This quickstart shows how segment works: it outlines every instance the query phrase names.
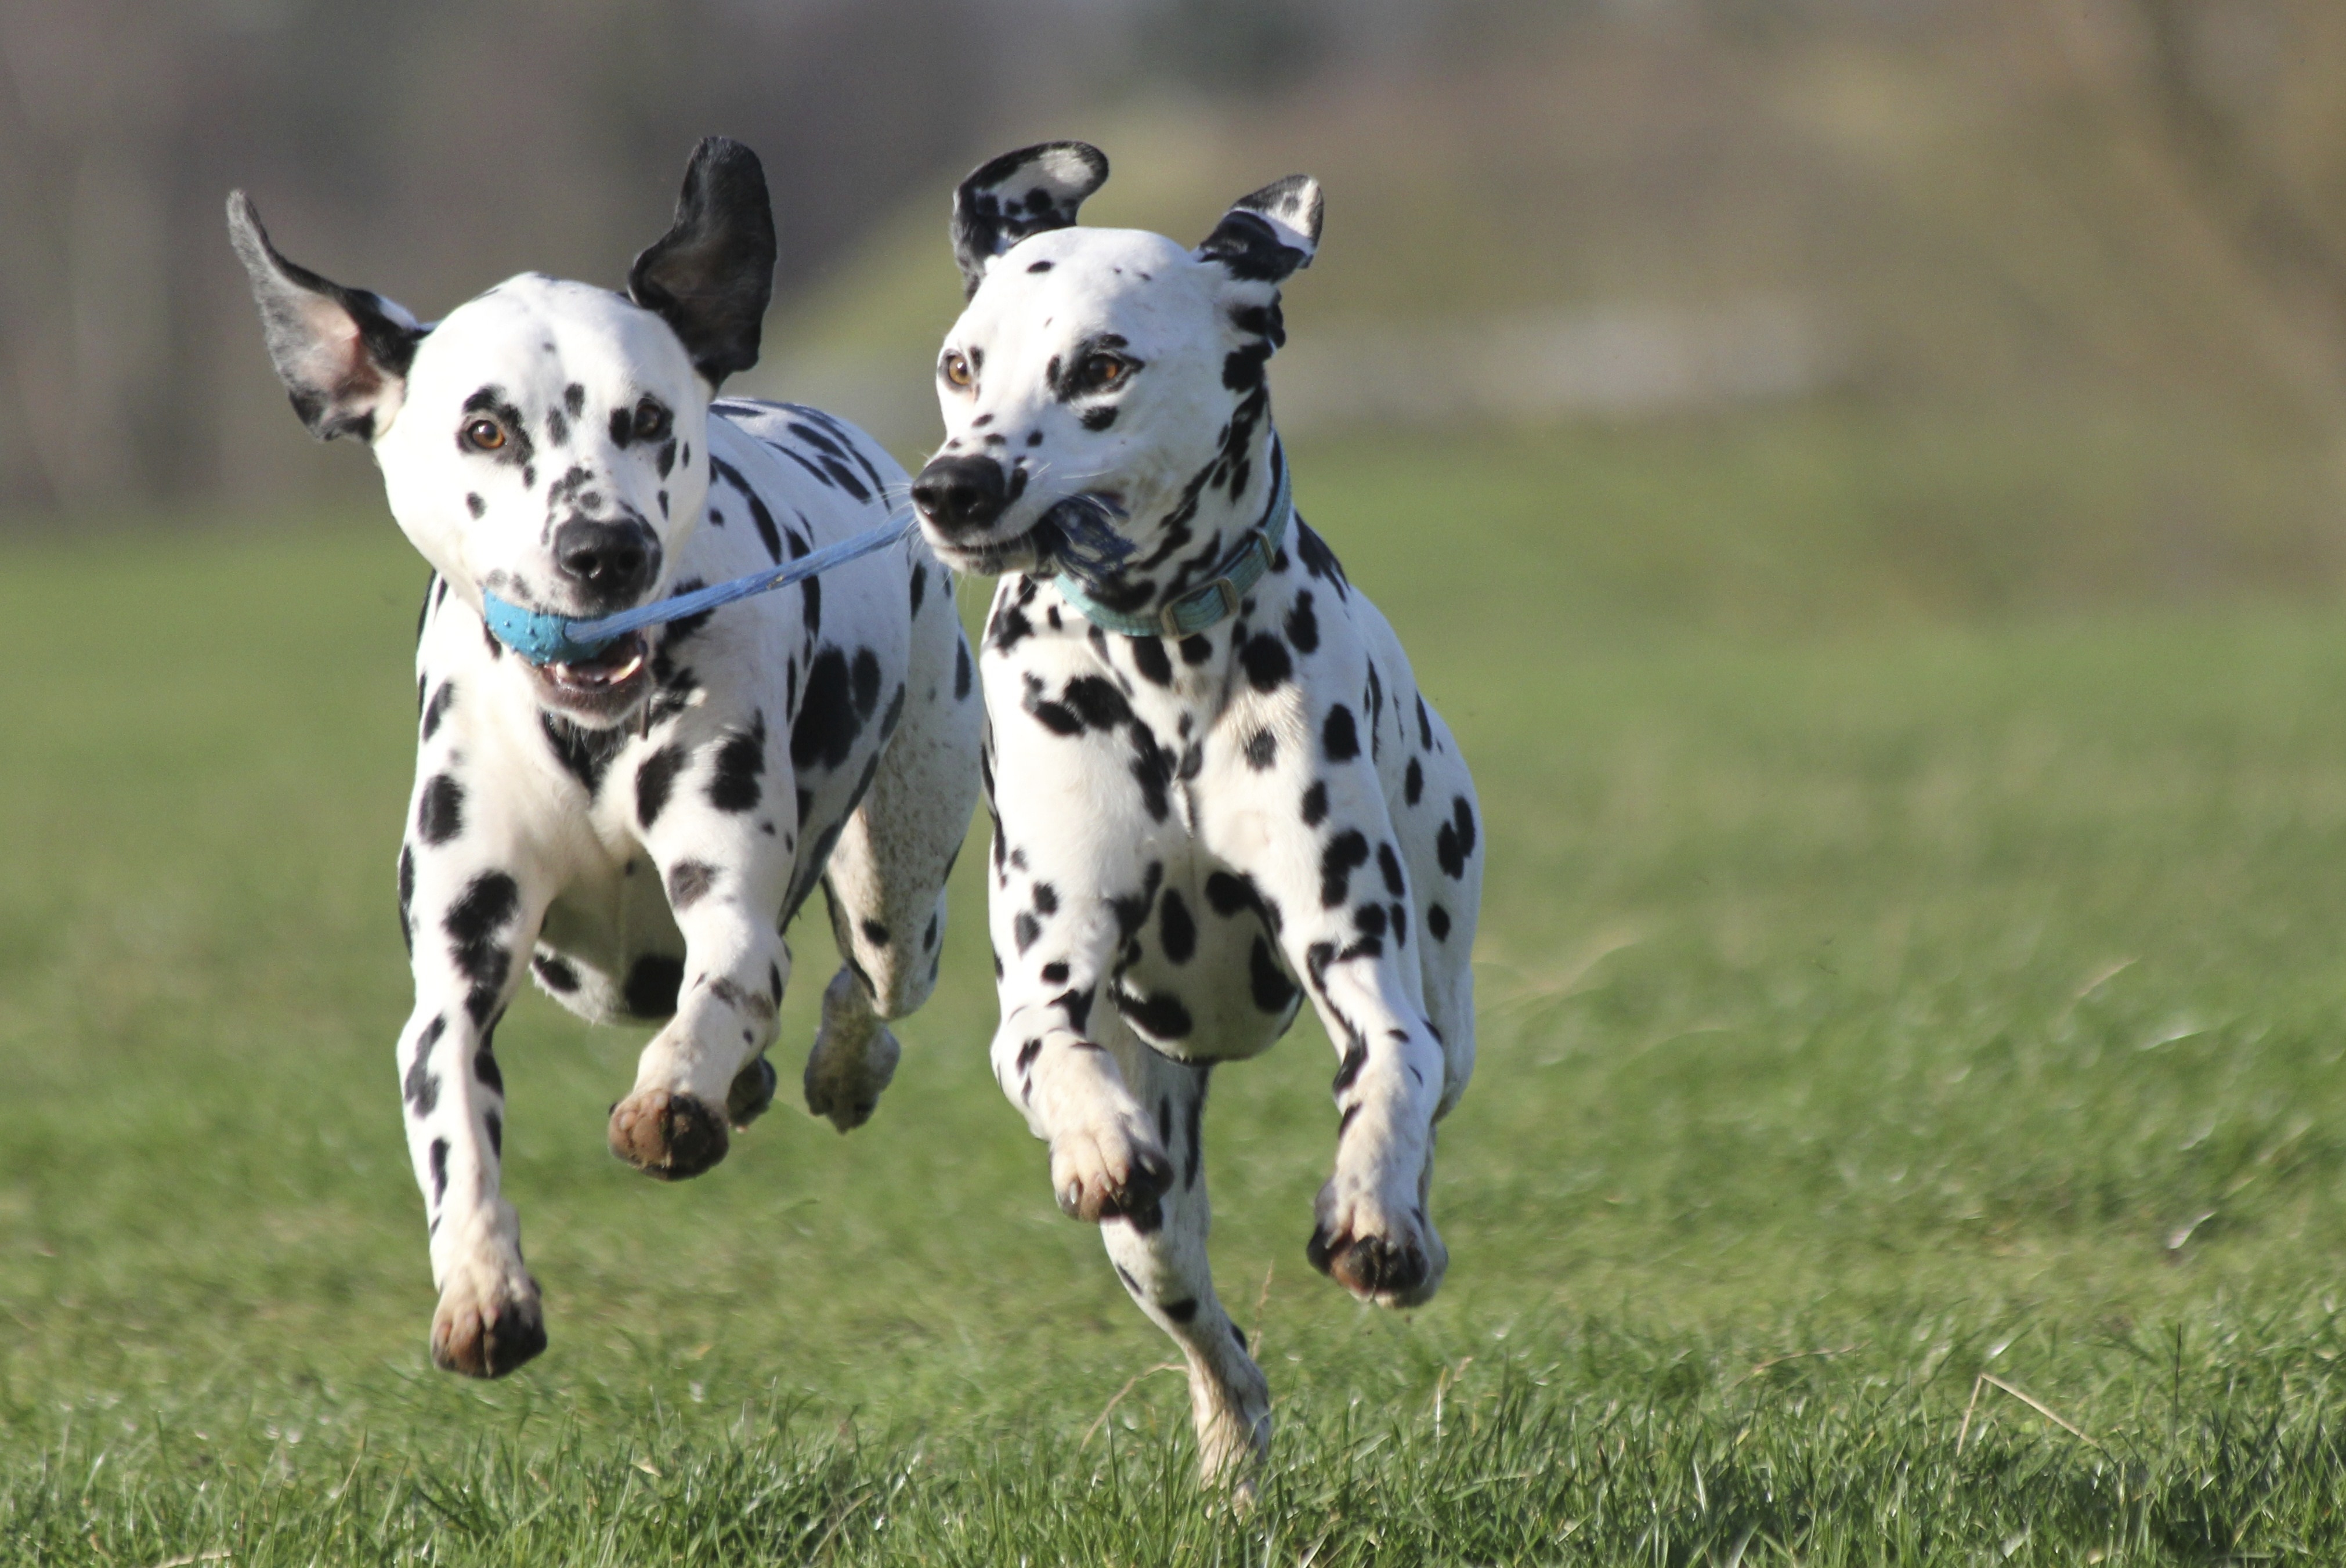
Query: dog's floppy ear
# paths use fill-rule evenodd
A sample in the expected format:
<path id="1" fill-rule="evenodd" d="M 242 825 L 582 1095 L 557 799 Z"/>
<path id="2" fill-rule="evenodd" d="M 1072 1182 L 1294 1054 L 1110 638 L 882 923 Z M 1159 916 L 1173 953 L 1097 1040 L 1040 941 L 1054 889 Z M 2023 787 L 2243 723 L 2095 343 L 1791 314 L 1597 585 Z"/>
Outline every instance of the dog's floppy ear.
<path id="1" fill-rule="evenodd" d="M 1277 284 L 1312 262 L 1321 229 L 1323 204 L 1320 183 L 1307 175 L 1294 174 L 1238 199 L 1196 251 L 1201 260 L 1220 261 L 1237 279 Z"/>
<path id="2" fill-rule="evenodd" d="M 629 273 L 628 292 L 634 301 L 659 315 L 675 331 L 699 373 L 714 387 L 730 374 L 752 367 L 759 358 L 763 318 L 770 300 L 777 248 L 769 194 L 760 162 L 749 148 L 729 138 L 711 137 L 699 142 L 688 167 L 671 229 L 636 258 Z"/>
<path id="3" fill-rule="evenodd" d="M 304 425 L 321 440 L 352 433 L 368 441 L 398 412 L 414 349 L 426 331 L 404 308 L 373 292 L 341 286 L 287 260 L 273 247 L 249 197 L 240 190 L 230 193 L 226 209 L 231 242 L 249 273 L 270 357 Z"/>
<path id="4" fill-rule="evenodd" d="M 953 235 L 955 258 L 965 281 L 965 297 L 974 294 L 991 260 L 1032 234 L 1074 226 L 1080 206 L 1108 177 L 1108 160 L 1098 149 L 1080 141 L 1057 141 L 1035 145 L 1003 155 L 978 168 L 958 186 L 954 199 Z"/>

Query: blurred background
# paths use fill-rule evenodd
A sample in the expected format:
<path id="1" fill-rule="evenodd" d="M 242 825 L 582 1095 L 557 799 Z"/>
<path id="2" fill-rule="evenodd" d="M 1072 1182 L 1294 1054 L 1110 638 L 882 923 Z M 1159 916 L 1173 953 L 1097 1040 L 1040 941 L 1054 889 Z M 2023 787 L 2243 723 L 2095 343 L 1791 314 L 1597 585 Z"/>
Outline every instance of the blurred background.
<path id="1" fill-rule="evenodd" d="M 612 281 L 663 222 L 688 146 L 710 130 L 745 138 L 766 158 L 783 249 L 768 358 L 744 388 L 809 398 L 864 422 L 910 461 L 934 437 L 928 361 L 959 300 L 943 225 L 951 185 L 977 160 L 1025 139 L 1079 134 L 1107 149 L 1117 172 L 1086 217 L 1199 236 L 1229 198 L 1294 168 L 1321 176 L 1330 202 L 1321 261 L 1288 291 L 1294 338 L 1275 381 L 1282 427 L 1323 449 L 1500 443 L 1564 514 L 1609 488 L 1606 541 L 1584 568 L 1647 606 L 1729 623 L 2265 591 L 2328 593 L 2346 565 L 2337 519 L 2346 454 L 2346 12 L 2315 0 L 689 0 L 656 7 L 589 0 L 14 0 L 0 11 L 0 519 L 194 518 L 380 503 L 356 453 L 312 452 L 287 416 L 220 229 L 222 192 L 247 186 L 296 258 L 433 315 L 524 268 Z"/>

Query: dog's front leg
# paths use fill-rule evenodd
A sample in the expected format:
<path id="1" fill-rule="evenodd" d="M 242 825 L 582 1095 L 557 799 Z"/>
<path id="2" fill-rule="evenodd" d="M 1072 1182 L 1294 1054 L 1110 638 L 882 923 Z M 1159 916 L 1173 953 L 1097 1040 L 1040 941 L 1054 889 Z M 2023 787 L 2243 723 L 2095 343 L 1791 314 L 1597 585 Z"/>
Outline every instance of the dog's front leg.
<path id="1" fill-rule="evenodd" d="M 674 800 L 658 812 L 641 838 L 661 871 L 674 917 L 686 942 L 684 974 L 673 1018 L 644 1048 L 633 1090 L 612 1111 L 607 1135 L 613 1153 L 647 1174 L 669 1181 L 696 1176 L 720 1162 L 729 1148 L 728 1125 L 744 1125 L 771 1099 L 773 1074 L 762 1058 L 776 1036 L 778 1007 L 790 973 L 790 956 L 776 926 L 790 880 L 798 823 L 787 777 L 750 797 L 751 807 L 734 809 L 746 794 L 738 763 L 730 789 L 678 779 Z M 762 738 L 763 726 L 710 747 L 721 770 L 729 750 Z"/>
<path id="2" fill-rule="evenodd" d="M 1129 844 L 1054 832 L 1031 799 L 1004 805 L 988 906 L 993 940 L 1001 968 L 1002 1022 L 991 1045 L 992 1066 L 1004 1092 L 1025 1115 L 1033 1134 L 1049 1143 L 1052 1188 L 1065 1213 L 1090 1223 L 1123 1217 L 1151 1228 L 1174 1167 L 1113 1056 L 1096 1043 L 1092 1017 L 1119 949 L 1153 902 L 1163 872 Z"/>
<path id="3" fill-rule="evenodd" d="M 1443 1045 L 1423 1004 L 1411 926 L 1409 873 L 1371 759 L 1348 745 L 1288 743 L 1256 748 L 1275 757 L 1269 769 L 1228 754 L 1208 767 L 1217 785 L 1204 825 L 1210 848 L 1249 875 L 1250 890 L 1291 972 L 1300 978 L 1341 1061 L 1332 1086 L 1340 1116 L 1334 1171 L 1319 1196 L 1308 1256 L 1313 1264 L 1361 1298 L 1389 1306 L 1416 1306 L 1435 1293 L 1448 1257 L 1426 1208 L 1435 1118 L 1444 1084 Z M 1331 729 L 1323 718 L 1305 732 L 1316 738 Z M 1350 715 L 1334 729 L 1351 737 Z"/>
<path id="4" fill-rule="evenodd" d="M 448 779 L 441 776 L 419 789 L 420 836 L 401 852 L 402 911 L 411 942 L 416 1005 L 400 1039 L 398 1059 L 412 1159 L 428 1207 L 434 1277 L 440 1294 L 431 1335 L 432 1356 L 439 1367 L 477 1377 L 502 1376 L 536 1356 L 546 1343 L 538 1287 L 523 1264 L 516 1211 L 500 1194 L 500 1158 L 505 1111 L 503 1083 L 492 1044 L 495 1028 L 515 991 L 550 893 L 517 855 L 501 855 L 484 830 L 454 843 L 432 841 L 452 818 L 445 806 Z"/>
<path id="5" fill-rule="evenodd" d="M 1173 1166 L 1112 1056 L 1078 1029 L 1065 995 L 1060 999 L 1008 1007 L 990 1049 L 996 1079 L 1026 1116 L 1032 1132 L 1049 1145 L 1051 1179 L 1056 1198 L 1067 1216 L 1091 1223 L 1125 1217 L 1147 1229 L 1158 1224 L 1159 1200 L 1172 1181 Z"/>

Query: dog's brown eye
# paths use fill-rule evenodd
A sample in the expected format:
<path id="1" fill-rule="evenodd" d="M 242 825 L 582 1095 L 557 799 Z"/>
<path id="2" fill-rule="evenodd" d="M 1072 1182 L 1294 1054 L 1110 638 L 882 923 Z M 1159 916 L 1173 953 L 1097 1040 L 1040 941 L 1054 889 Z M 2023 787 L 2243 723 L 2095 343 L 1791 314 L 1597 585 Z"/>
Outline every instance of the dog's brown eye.
<path id="1" fill-rule="evenodd" d="M 965 388 L 972 385 L 974 378 L 968 360 L 957 351 L 944 355 L 942 366 L 943 373 L 949 383 L 956 387 Z"/>
<path id="2" fill-rule="evenodd" d="M 1129 376 L 1132 367 L 1130 362 L 1112 355 L 1096 354 L 1086 359 L 1079 372 L 1079 382 L 1087 391 L 1107 391 L 1118 386 Z"/>
<path id="3" fill-rule="evenodd" d="M 646 398 L 638 406 L 635 412 L 636 434 L 640 441 L 658 441 L 665 439 L 672 426 L 671 412 L 655 399 Z"/>
<path id="4" fill-rule="evenodd" d="M 486 452 L 498 450 L 505 444 L 507 437 L 503 426 L 496 421 L 489 418 L 478 418 L 465 426 L 463 434 L 466 443 L 476 450 Z"/>

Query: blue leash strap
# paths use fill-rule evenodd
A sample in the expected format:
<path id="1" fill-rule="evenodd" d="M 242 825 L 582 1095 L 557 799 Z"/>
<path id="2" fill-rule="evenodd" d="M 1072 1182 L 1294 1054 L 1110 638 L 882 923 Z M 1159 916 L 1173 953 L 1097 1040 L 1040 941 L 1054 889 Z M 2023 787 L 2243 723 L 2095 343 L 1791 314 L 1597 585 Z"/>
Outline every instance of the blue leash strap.
<path id="1" fill-rule="evenodd" d="M 892 515 L 887 524 L 797 558 L 782 565 L 598 618 L 576 620 L 546 612 L 527 610 L 484 592 L 484 615 L 488 629 L 498 640 L 535 666 L 586 659 L 620 636 L 793 584 L 898 543 L 916 525 L 911 515 Z"/>

